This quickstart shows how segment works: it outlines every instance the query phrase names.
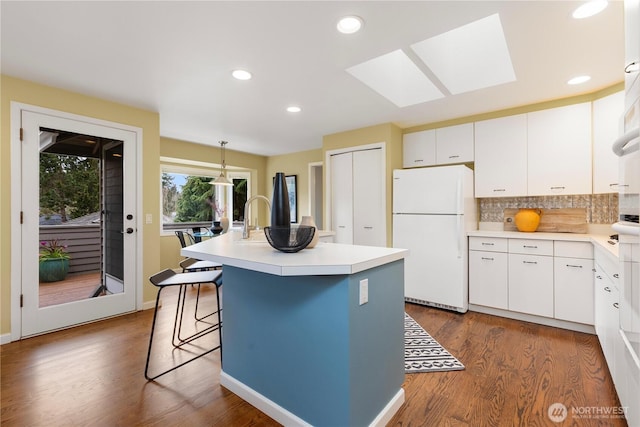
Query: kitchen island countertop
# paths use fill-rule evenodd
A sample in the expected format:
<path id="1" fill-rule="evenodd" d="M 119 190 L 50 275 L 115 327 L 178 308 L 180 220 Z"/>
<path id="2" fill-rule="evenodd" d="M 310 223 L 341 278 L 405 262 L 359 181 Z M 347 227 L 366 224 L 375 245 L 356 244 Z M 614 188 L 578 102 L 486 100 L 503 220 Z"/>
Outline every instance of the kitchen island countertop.
<path id="1" fill-rule="evenodd" d="M 402 259 L 407 255 L 408 251 L 404 249 L 351 245 L 320 242 L 312 249 L 304 249 L 296 253 L 286 253 L 280 252 L 270 246 L 263 236 L 254 235 L 249 239 L 241 239 L 241 232 L 230 232 L 185 248 L 181 250 L 182 255 L 199 259 L 217 262 L 222 264 L 254 271 L 283 276 L 333 275 L 352 274 Z"/>

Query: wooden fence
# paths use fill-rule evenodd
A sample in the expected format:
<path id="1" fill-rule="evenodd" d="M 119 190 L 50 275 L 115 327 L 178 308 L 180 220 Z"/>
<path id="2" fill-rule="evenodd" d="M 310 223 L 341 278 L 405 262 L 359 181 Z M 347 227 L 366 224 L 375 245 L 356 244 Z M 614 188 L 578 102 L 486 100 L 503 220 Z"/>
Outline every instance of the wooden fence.
<path id="1" fill-rule="evenodd" d="M 101 270 L 101 247 L 100 224 L 94 225 L 40 225 L 40 231 L 39 235 L 40 241 L 58 239 L 60 243 L 67 246 L 67 250 L 71 256 L 70 263 L 69 273 L 92 272 Z"/>

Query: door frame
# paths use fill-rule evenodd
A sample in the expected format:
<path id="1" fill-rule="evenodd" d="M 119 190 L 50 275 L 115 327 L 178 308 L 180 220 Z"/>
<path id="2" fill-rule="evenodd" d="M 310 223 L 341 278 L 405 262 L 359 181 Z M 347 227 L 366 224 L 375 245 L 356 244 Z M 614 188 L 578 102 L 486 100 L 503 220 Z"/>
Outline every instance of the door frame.
<path id="1" fill-rule="evenodd" d="M 142 263 L 143 243 L 142 210 L 142 152 L 143 130 L 141 128 L 119 123 L 18 102 L 10 101 L 10 133 L 11 155 L 11 226 L 10 230 L 11 256 L 11 341 L 16 341 L 22 339 L 22 322 L 20 298 L 22 291 L 22 243 L 21 239 L 22 179 L 21 139 L 22 111 L 27 110 L 35 113 L 72 120 L 87 122 L 95 125 L 115 128 L 131 132 L 136 135 L 136 218 L 137 229 L 136 238 L 135 263 L 136 267 L 134 288 L 135 292 L 135 308 L 140 311 L 143 307 L 143 283 L 142 276 L 143 272 Z"/>
<path id="2" fill-rule="evenodd" d="M 316 187 L 316 183 L 317 183 L 315 171 L 319 169 L 323 172 L 323 162 L 310 162 L 308 166 L 308 208 L 309 215 L 313 216 L 316 222 L 321 229 L 324 229 L 323 205 L 322 200 L 324 191 L 322 187 L 320 194 L 317 194 Z M 315 212 L 320 212 L 321 218 L 316 217 Z M 324 188 L 322 177 L 320 177 L 320 183 Z"/>

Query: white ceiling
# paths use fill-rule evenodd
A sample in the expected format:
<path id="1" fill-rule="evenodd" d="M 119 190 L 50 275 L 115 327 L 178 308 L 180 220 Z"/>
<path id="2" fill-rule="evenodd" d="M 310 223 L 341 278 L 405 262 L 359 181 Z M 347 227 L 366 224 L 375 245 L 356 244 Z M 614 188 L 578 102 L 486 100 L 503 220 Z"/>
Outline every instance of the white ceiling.
<path id="1" fill-rule="evenodd" d="M 228 149 L 263 155 L 274 155 L 321 148 L 324 135 L 392 121 L 402 128 L 591 92 L 624 80 L 623 1 L 612 1 L 600 15 L 582 20 L 571 19 L 571 12 L 581 1 L 317 1 L 251 2 L 177 1 L 44 2 L 0 1 L 1 35 L 1 70 L 4 74 L 159 112 L 161 136 L 214 145 L 220 140 L 229 140 Z M 499 14 L 517 81 L 455 95 L 401 108 L 357 80 L 346 69 L 400 49 L 411 56 L 411 45 L 496 13 Z M 342 35 L 335 30 L 338 17 L 357 14 L 366 21 L 363 30 L 353 35 Z M 237 81 L 229 73 L 239 67 L 253 72 L 253 80 Z M 566 86 L 567 79 L 582 74 L 592 75 L 590 82 L 577 86 Z M 284 110 L 293 103 L 302 107 L 302 112 L 295 115 Z M 466 72 L 471 74 L 482 65 L 470 61 Z"/>

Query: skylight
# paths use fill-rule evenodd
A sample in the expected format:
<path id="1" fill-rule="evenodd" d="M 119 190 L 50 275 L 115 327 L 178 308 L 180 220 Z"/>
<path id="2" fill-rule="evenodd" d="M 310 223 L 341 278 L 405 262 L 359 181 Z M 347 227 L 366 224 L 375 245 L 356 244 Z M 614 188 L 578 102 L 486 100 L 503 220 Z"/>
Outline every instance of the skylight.
<path id="1" fill-rule="evenodd" d="M 415 52 L 452 94 L 457 94 L 494 86 L 514 81 L 516 78 L 500 19 L 498 13 L 463 26 L 414 44 L 410 46 Z"/>
<path id="2" fill-rule="evenodd" d="M 346 71 L 383 96 L 399 107 L 404 107 L 437 99 L 444 96 L 440 90 L 430 81 L 403 51 L 399 49 L 349 68 Z"/>

